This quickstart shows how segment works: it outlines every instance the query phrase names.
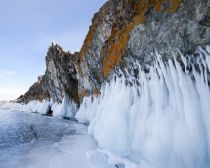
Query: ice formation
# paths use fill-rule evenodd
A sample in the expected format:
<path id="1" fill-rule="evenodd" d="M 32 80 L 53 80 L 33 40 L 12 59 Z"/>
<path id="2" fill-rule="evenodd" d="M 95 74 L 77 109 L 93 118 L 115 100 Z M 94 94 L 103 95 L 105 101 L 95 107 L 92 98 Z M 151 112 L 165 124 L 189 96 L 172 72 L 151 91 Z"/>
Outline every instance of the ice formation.
<path id="1" fill-rule="evenodd" d="M 32 101 L 27 104 L 26 107 L 25 111 L 32 112 L 37 112 L 41 114 L 47 114 L 50 108 L 51 104 L 51 102 L 46 100 L 41 101 L 43 102 L 37 101 Z"/>
<path id="2" fill-rule="evenodd" d="M 157 55 L 158 59 L 147 74 L 139 66 L 139 75 L 138 79 L 131 78 L 129 79 L 122 77 L 120 78 L 115 76 L 111 82 L 104 85 L 101 90 L 101 95 L 97 97 L 92 96 L 84 98 L 76 117 L 80 122 L 89 123 L 88 131 L 93 135 L 98 142 L 101 149 L 97 150 L 91 154 L 97 156 L 99 152 L 107 156 L 110 164 L 124 164 L 125 168 L 151 168 L 149 167 L 161 168 L 165 167 L 170 168 L 205 168 L 210 167 L 210 114 L 209 110 L 210 92 L 209 86 L 210 76 L 210 48 L 208 45 L 205 50 L 201 48 L 197 51 L 197 56 L 191 57 L 192 56 L 185 57 L 180 54 L 179 61 L 176 59 L 171 59 L 167 62 L 161 60 L 161 56 Z M 71 102 L 67 95 L 60 104 L 45 100 L 41 102 L 35 101 L 30 102 L 26 105 L 14 103 L 9 103 L 0 108 L 8 108 L 22 111 L 37 112 L 42 114 L 46 114 L 50 107 L 53 111 L 53 116 L 58 117 L 73 117 L 77 108 L 75 104 Z"/>
<path id="3" fill-rule="evenodd" d="M 50 108 L 53 112 L 53 116 L 58 117 L 65 117 L 70 118 L 74 117 L 77 110 L 77 105 L 74 103 L 65 95 L 62 101 L 62 103 L 59 103 L 47 100 L 37 101 L 30 101 L 30 102 L 26 104 L 22 104 L 18 103 L 10 102 L 0 107 L 3 109 L 6 109 L 22 111 L 27 112 L 35 112 L 45 115 L 49 112 Z"/>
<path id="4" fill-rule="evenodd" d="M 71 101 L 67 95 L 65 95 L 63 99 L 61 104 L 58 103 L 54 103 L 52 106 L 53 116 L 58 117 L 63 117 L 72 118 L 74 117 L 77 110 L 77 105 L 73 102 Z"/>
<path id="5" fill-rule="evenodd" d="M 3 109 L 6 109 L 22 111 L 27 112 L 36 112 L 42 114 L 47 114 L 47 111 L 48 113 L 50 106 L 51 108 L 52 101 L 44 100 L 40 101 L 30 101 L 29 103 L 25 104 L 16 103 L 14 102 L 10 102 L 0 107 Z"/>
<path id="6" fill-rule="evenodd" d="M 209 109 L 210 97 L 209 82 L 210 62 L 210 47 L 208 46 L 206 50 L 200 49 L 198 52 L 198 57 L 192 61 L 189 57 L 180 56 L 182 64 L 175 59 L 164 62 L 159 58 L 148 74 L 141 70 L 137 81 L 130 78 L 131 86 L 124 77 L 114 79 L 108 84 L 101 89 L 101 96 L 85 98 L 76 116 L 79 121 L 89 123 L 89 133 L 93 134 L 98 142 L 100 147 L 104 149 L 112 162 L 123 163 L 128 167 L 150 167 L 161 168 L 165 167 L 170 168 L 203 168 L 210 167 L 210 113 Z M 129 159 L 132 163 L 127 164 Z"/>

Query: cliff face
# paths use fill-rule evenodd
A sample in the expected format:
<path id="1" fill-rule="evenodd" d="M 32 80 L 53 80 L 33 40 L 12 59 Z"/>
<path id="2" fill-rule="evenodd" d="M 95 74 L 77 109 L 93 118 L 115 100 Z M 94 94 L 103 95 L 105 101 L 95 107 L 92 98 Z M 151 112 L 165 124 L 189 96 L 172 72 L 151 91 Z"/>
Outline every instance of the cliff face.
<path id="1" fill-rule="evenodd" d="M 156 58 L 154 53 L 157 52 L 165 59 L 169 59 L 172 55 L 179 56 L 179 50 L 183 54 L 190 54 L 194 52 L 196 47 L 210 44 L 210 0 L 119 0 L 109 0 L 94 16 L 90 28 L 80 52 L 72 54 L 64 51 L 61 47 L 56 44 L 51 45 L 46 57 L 46 71 L 41 81 L 34 84 L 25 95 L 19 98 L 20 101 L 41 100 L 44 98 L 53 98 L 54 101 L 60 102 L 66 93 L 72 100 L 79 105 L 84 97 L 92 94 L 97 95 L 101 93 L 99 91 L 102 84 L 106 81 L 112 78 L 114 73 L 123 72 L 131 75 L 135 75 L 137 70 L 136 65 L 138 63 L 146 70 Z"/>

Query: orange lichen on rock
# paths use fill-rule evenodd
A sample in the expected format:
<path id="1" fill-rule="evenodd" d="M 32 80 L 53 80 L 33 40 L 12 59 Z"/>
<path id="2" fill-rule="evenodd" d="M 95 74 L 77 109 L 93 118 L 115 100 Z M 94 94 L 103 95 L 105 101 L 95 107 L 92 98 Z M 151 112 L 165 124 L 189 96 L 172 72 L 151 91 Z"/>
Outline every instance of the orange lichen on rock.
<path id="1" fill-rule="evenodd" d="M 102 19 L 103 21 L 103 17 L 107 15 L 106 14 L 108 10 L 107 6 L 109 5 L 107 4 L 105 4 L 100 10 L 99 12 L 95 14 L 93 19 L 92 20 L 92 24 L 89 28 L 88 34 L 87 35 L 85 39 L 82 47 L 79 53 L 79 57 L 81 61 L 83 60 L 88 51 L 91 47 L 94 37 L 96 31 L 98 27 L 101 22 Z M 100 13 L 101 14 L 99 18 L 97 18 L 98 13 Z"/>
<path id="2" fill-rule="evenodd" d="M 152 8 L 154 8 L 154 10 L 159 11 L 161 11 L 161 7 L 162 3 L 166 0 L 151 0 L 150 5 L 151 3 Z"/>
<path id="3" fill-rule="evenodd" d="M 98 88 L 94 88 L 92 91 L 86 90 L 88 89 L 83 89 L 81 92 L 79 97 L 80 101 L 85 97 L 87 97 L 91 95 L 98 96 L 101 94 L 100 90 Z"/>
<path id="4" fill-rule="evenodd" d="M 83 89 L 85 90 L 82 90 L 79 97 L 81 101 L 84 97 L 90 96 L 89 95 L 89 91 L 87 89 Z"/>
<path id="5" fill-rule="evenodd" d="M 129 0 L 129 2 L 136 13 L 140 14 L 144 14 L 149 10 L 147 9 L 151 8 L 157 11 L 161 11 L 161 7 L 163 3 L 164 2 L 167 0 Z M 179 8 L 181 4 L 182 0 L 168 0 L 169 2 L 169 6 L 167 10 L 168 13 L 172 13 L 176 12 Z"/>
<path id="6" fill-rule="evenodd" d="M 150 2 L 149 4 L 149 1 L 141 0 L 131 0 L 131 8 L 138 14 L 144 13 L 148 10 L 149 6 Z"/>
<path id="7" fill-rule="evenodd" d="M 142 15 L 138 15 L 134 17 L 133 20 L 134 24 L 136 25 L 140 24 L 144 22 L 144 17 L 140 16 Z"/>
<path id="8" fill-rule="evenodd" d="M 131 4 L 131 8 L 133 9 L 136 14 L 133 18 L 133 21 L 129 22 L 121 28 L 113 28 L 111 36 L 108 42 L 109 47 L 107 53 L 107 55 L 103 58 L 102 63 L 103 68 L 102 71 L 104 77 L 107 77 L 112 70 L 120 61 L 122 57 L 124 50 L 126 47 L 129 39 L 129 35 L 132 30 L 136 25 L 144 23 L 145 19 L 145 14 L 148 10 L 149 8 L 153 8 L 156 10 L 160 10 L 161 5 L 164 0 L 154 0 L 150 1 L 140 0 L 136 1 L 132 0 L 127 1 Z"/>
<path id="9" fill-rule="evenodd" d="M 136 13 L 144 15 L 148 10 L 150 8 L 155 9 L 153 10 L 160 11 L 161 9 L 161 7 L 162 3 L 166 0 L 130 0 L 131 6 L 134 10 Z"/>
<path id="10" fill-rule="evenodd" d="M 98 88 L 94 88 L 93 91 L 93 95 L 95 96 L 99 96 L 101 93 L 99 89 Z"/>
<path id="11" fill-rule="evenodd" d="M 90 25 L 89 31 L 86 37 L 81 50 L 79 54 L 79 57 L 82 61 L 86 53 L 91 45 L 93 40 L 94 34 L 96 27 L 94 24 L 91 26 Z"/>
<path id="12" fill-rule="evenodd" d="M 167 8 L 167 12 L 171 14 L 176 12 L 179 8 L 181 4 L 182 0 L 170 0 L 170 4 L 168 10 Z"/>
<path id="13" fill-rule="evenodd" d="M 122 57 L 124 50 L 126 47 L 129 39 L 129 35 L 133 28 L 137 25 L 142 24 L 145 22 L 146 18 L 146 13 L 150 10 L 154 10 L 158 12 L 162 10 L 162 4 L 165 2 L 169 2 L 169 6 L 167 10 L 168 13 L 171 13 L 176 12 L 180 5 L 182 0 L 167 0 L 169 1 L 163 0 L 127 0 L 125 1 L 126 5 L 124 6 L 130 6 L 130 8 L 133 13 L 133 19 L 131 20 L 123 20 L 120 24 L 120 22 L 113 27 L 111 35 L 108 40 L 105 47 L 102 48 L 101 52 L 104 56 L 102 58 L 102 72 L 105 78 L 106 77 L 107 77 L 114 67 L 119 64 L 120 61 Z M 91 47 L 92 42 L 94 37 L 94 33 L 97 27 L 97 23 L 93 23 L 93 24 L 90 28 L 90 30 L 86 38 L 83 46 L 80 52 L 80 59 L 82 60 L 90 47 Z"/>
<path id="14" fill-rule="evenodd" d="M 123 54 L 123 52 L 127 44 L 129 38 L 129 34 L 133 28 L 134 26 L 134 24 L 133 23 L 129 23 L 127 26 L 121 29 L 114 29 L 112 32 L 111 38 L 109 39 L 110 47 L 108 50 L 107 56 L 104 57 L 102 61 L 102 65 L 103 67 L 102 71 L 104 76 L 107 77 L 112 69 L 119 63 Z"/>

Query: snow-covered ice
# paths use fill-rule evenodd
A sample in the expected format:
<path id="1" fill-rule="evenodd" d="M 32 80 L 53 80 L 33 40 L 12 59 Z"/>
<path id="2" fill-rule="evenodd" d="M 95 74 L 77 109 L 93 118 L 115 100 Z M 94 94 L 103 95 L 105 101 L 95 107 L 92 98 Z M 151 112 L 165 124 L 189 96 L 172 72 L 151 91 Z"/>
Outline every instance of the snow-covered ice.
<path id="1" fill-rule="evenodd" d="M 97 147 L 97 143 L 94 141 L 93 137 L 87 134 L 87 126 L 78 123 L 73 121 L 68 121 L 46 116 L 42 116 L 37 114 L 12 111 L 4 110 L 0 110 L 0 168 L 82 168 L 86 167 L 95 168 L 114 168 L 114 166 L 107 164 L 106 156 L 102 154 L 103 153 L 95 155 L 95 151 Z"/>

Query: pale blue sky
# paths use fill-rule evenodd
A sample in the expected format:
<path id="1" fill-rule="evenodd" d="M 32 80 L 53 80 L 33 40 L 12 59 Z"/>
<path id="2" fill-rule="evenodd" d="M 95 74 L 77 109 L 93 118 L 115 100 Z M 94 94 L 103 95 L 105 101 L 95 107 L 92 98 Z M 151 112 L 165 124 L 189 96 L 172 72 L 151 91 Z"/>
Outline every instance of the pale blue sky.
<path id="1" fill-rule="evenodd" d="M 99 9 L 107 0 L 0 0 L 0 100 L 8 100 L 17 98 L 22 93 L 26 91 L 37 79 L 38 75 L 44 74 L 45 68 L 45 56 L 49 46 L 53 41 L 61 45 L 64 49 L 72 52 L 79 51 L 86 35 L 94 13 L 98 11 Z"/>

